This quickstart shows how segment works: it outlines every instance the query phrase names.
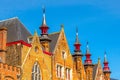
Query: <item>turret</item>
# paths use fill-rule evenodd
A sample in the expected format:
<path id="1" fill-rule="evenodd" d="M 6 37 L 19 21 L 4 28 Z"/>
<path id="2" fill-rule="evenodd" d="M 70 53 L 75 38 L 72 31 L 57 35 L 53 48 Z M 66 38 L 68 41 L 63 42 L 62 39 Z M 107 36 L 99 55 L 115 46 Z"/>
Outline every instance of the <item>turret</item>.
<path id="1" fill-rule="evenodd" d="M 103 62 L 104 66 L 103 68 L 104 76 L 105 80 L 110 80 L 110 73 L 111 73 L 110 69 L 108 65 L 107 56 L 106 58 L 106 53 L 105 51 L 104 58 L 104 64 Z"/>
<path id="2" fill-rule="evenodd" d="M 79 80 L 83 80 L 81 79 L 85 80 L 84 69 L 82 65 L 83 65 L 82 62 L 82 57 L 83 55 L 80 48 L 81 46 L 81 45 L 78 38 L 78 29 L 76 29 L 76 39 L 74 44 L 75 50 L 74 49 L 74 54 L 72 55 L 74 60 L 74 66 L 77 72 Z"/>
<path id="3" fill-rule="evenodd" d="M 5 56 L 6 58 L 5 54 L 6 56 L 6 48 L 7 36 L 7 28 L 3 27 L 1 28 L 0 29 L 0 62 L 1 62 L 5 63 L 6 59 Z"/>
<path id="4" fill-rule="evenodd" d="M 92 65 L 91 55 L 89 49 L 88 43 L 87 41 L 86 52 L 85 57 L 86 55 L 85 65 Z"/>
<path id="5" fill-rule="evenodd" d="M 86 55 L 85 53 L 86 59 L 84 64 L 85 68 L 86 76 L 86 80 L 93 80 L 93 66 L 91 58 L 91 55 L 89 49 L 88 43 L 87 41 L 86 51 Z"/>
<path id="6" fill-rule="evenodd" d="M 41 30 L 41 34 L 40 41 L 42 45 L 44 51 L 50 52 L 49 51 L 49 44 L 51 40 L 50 39 L 48 36 L 48 30 L 49 28 L 46 23 L 45 11 L 45 7 L 43 7 L 43 16 L 42 25 L 38 28 Z"/>

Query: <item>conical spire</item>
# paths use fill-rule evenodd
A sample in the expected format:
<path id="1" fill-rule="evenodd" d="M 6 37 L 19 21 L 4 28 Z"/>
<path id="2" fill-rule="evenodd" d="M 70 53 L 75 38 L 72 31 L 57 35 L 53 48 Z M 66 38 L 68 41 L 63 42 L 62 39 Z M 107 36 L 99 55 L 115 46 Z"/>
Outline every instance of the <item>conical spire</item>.
<path id="1" fill-rule="evenodd" d="M 106 52 L 105 50 L 104 57 L 104 62 L 107 62 Z"/>
<path id="2" fill-rule="evenodd" d="M 86 54 L 90 54 L 89 48 L 89 44 L 87 40 L 86 50 Z"/>
<path id="3" fill-rule="evenodd" d="M 78 36 L 78 27 L 76 27 L 76 42 L 74 43 L 79 44 L 80 44 Z"/>
<path id="4" fill-rule="evenodd" d="M 45 7 L 43 6 L 42 8 L 43 12 L 43 16 L 42 25 L 40 26 L 41 32 L 41 36 L 40 41 L 51 41 L 49 37 L 48 36 L 48 30 L 49 28 L 46 23 L 45 12 Z"/>
<path id="5" fill-rule="evenodd" d="M 76 37 L 74 45 L 75 49 L 74 52 L 73 57 L 76 56 L 83 56 L 83 55 L 80 48 L 81 46 L 81 45 L 78 38 L 78 28 L 76 28 Z"/>
<path id="6" fill-rule="evenodd" d="M 91 56 L 89 49 L 88 43 L 87 41 L 86 52 L 85 57 L 86 55 L 85 65 L 92 65 L 92 61 L 90 56 Z"/>
<path id="7" fill-rule="evenodd" d="M 43 11 L 43 16 L 42 25 L 46 25 L 46 21 L 45 12 L 45 6 L 42 7 Z"/>
<path id="8" fill-rule="evenodd" d="M 104 65 L 103 70 L 106 74 L 106 72 L 110 73 L 110 69 L 108 65 L 107 57 L 106 56 L 106 51 L 104 54 L 104 64 L 103 62 Z"/>
<path id="9" fill-rule="evenodd" d="M 81 45 L 79 41 L 78 34 L 78 28 L 76 28 L 76 37 L 74 47 L 75 45 L 75 50 L 73 51 L 78 52 L 82 51 L 80 49 L 80 47 Z"/>

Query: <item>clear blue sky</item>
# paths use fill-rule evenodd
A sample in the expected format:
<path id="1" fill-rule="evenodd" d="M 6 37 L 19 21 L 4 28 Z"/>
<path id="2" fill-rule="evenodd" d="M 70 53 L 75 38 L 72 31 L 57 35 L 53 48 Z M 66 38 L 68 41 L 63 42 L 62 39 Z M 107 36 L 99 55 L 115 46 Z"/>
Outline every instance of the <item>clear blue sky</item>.
<path id="1" fill-rule="evenodd" d="M 75 29 L 77 25 L 79 29 L 79 38 L 82 45 L 82 51 L 84 55 L 85 53 L 86 41 L 89 41 L 90 51 L 92 55 L 92 59 L 94 63 L 96 63 L 99 56 L 101 59 L 101 64 L 103 64 L 104 51 L 106 50 L 107 52 L 107 56 L 109 63 L 110 68 L 112 72 L 111 77 L 114 78 L 120 79 L 120 32 L 120 0 L 0 0 L 0 20 L 2 20 L 14 17 L 19 17 L 19 18 L 23 24 L 24 24 L 27 28 L 33 35 L 33 33 L 36 29 L 40 35 L 40 31 L 38 27 L 41 25 L 42 17 L 42 5 L 45 5 L 46 7 L 46 14 L 47 24 L 50 28 L 49 33 L 53 32 L 60 31 L 60 25 L 64 23 L 64 27 L 67 39 L 72 53 L 73 53 L 73 48 L 74 50 L 73 44 L 75 41 Z"/>

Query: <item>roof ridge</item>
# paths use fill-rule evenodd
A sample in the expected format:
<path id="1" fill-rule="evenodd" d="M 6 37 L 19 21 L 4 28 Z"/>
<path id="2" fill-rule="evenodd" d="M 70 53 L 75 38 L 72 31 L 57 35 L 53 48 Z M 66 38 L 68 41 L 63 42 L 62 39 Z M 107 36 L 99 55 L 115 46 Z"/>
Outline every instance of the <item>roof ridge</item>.
<path id="1" fill-rule="evenodd" d="M 18 17 L 11 17 L 13 18 L 9 18 L 4 20 L 0 20 L 0 22 L 2 22 L 10 20 L 18 19 Z"/>
<path id="2" fill-rule="evenodd" d="M 50 33 L 49 35 L 53 35 L 61 32 L 52 32 L 54 33 Z"/>

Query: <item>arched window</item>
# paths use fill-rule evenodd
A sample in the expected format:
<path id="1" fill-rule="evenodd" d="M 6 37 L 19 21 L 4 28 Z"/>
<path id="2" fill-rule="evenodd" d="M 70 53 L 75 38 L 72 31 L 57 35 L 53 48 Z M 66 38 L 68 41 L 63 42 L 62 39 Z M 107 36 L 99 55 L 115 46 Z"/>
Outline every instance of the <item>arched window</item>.
<path id="1" fill-rule="evenodd" d="M 34 66 L 33 64 L 32 73 L 32 80 L 42 80 L 41 77 L 40 70 L 38 62 L 35 62 Z"/>

